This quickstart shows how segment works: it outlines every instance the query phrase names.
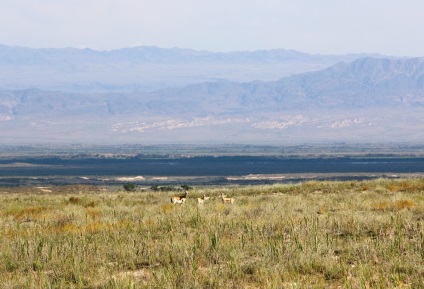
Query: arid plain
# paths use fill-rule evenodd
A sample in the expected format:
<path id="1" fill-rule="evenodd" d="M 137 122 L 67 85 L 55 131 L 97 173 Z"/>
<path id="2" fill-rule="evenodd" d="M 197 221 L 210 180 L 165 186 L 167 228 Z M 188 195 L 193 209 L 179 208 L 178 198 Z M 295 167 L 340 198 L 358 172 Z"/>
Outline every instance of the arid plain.
<path id="1" fill-rule="evenodd" d="M 177 191 L 157 191 L 136 189 L 133 193 L 126 191 L 120 186 L 87 186 L 83 185 L 34 187 L 9 187 L 0 189 L 0 228 L 2 232 L 0 239 L 0 283 L 6 288 L 324 288 L 419 288 L 424 281 L 424 179 L 380 179 L 364 181 L 309 181 L 293 184 L 255 185 L 224 187 L 193 187 L 188 191 L 187 200 L 181 205 L 173 205 L 170 199 Z M 234 199 L 234 203 L 222 203 L 221 193 Z M 200 205 L 196 198 L 210 197 Z"/>

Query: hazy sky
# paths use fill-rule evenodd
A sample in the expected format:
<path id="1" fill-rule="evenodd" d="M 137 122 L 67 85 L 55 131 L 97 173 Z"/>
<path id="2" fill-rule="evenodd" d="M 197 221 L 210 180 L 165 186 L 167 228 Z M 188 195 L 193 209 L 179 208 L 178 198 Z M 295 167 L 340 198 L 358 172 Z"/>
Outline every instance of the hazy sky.
<path id="1" fill-rule="evenodd" d="M 0 44 L 40 48 L 51 47 L 86 47 L 98 50 L 107 50 L 140 45 L 151 45 L 165 48 L 176 47 L 225 52 L 230 51 L 284 48 L 316 54 L 377 53 L 396 56 L 424 56 L 424 0 L 418 0 L 221 0 L 13 0 L 0 0 Z"/>

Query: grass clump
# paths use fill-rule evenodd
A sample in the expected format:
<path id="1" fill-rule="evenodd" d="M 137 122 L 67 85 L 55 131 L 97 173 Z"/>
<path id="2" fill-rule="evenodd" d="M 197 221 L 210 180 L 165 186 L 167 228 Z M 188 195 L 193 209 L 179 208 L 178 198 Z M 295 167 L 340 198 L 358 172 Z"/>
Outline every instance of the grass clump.
<path id="1" fill-rule="evenodd" d="M 172 205 L 170 201 L 173 191 L 120 192 L 114 188 L 100 192 L 79 186 L 77 196 L 69 186 L 65 195 L 58 186 L 51 194 L 35 194 L 22 187 L 19 192 L 0 195 L 0 276 L 0 283 L 5 288 L 410 288 L 419 288 L 424 282 L 424 216 L 423 179 L 391 180 L 380 179 L 375 181 L 351 182 L 309 182 L 297 184 L 231 187 L 223 188 L 197 188 L 183 205 Z M 224 204 L 220 198 L 221 192 L 236 199 L 234 204 Z M 211 197 L 199 206 L 196 196 Z"/>

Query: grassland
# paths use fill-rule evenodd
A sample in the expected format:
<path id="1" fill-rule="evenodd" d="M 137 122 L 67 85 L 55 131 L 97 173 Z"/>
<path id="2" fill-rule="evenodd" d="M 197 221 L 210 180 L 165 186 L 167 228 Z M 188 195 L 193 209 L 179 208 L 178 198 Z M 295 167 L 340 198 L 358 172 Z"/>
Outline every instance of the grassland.
<path id="1" fill-rule="evenodd" d="M 169 198 L 176 192 L 127 192 L 115 187 L 87 187 L 83 186 L 38 188 L 0 188 L 0 288 L 422 288 L 424 283 L 424 179 L 409 179 L 393 180 L 379 179 L 372 181 L 327 182 L 312 181 L 296 184 L 215 188 L 201 187 L 191 191 L 184 205 L 171 205 Z M 222 193 L 234 198 L 234 204 L 223 204 L 218 196 Z M 212 197 L 202 205 L 197 204 L 197 197 L 205 195 Z"/>

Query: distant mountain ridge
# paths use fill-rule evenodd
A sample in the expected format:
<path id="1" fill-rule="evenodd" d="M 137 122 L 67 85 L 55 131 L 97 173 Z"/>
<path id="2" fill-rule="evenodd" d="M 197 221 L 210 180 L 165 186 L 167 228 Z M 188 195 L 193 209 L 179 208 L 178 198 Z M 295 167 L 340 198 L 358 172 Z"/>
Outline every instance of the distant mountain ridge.
<path id="1" fill-rule="evenodd" d="M 336 62 L 341 61 L 351 60 L 367 56 L 380 57 L 384 57 L 377 54 L 320 55 L 318 54 L 314 55 L 292 50 L 281 49 L 246 51 L 222 52 L 203 51 L 190 49 L 176 48 L 161 48 L 153 46 L 140 46 L 129 48 L 125 48 L 110 50 L 95 50 L 87 48 L 82 49 L 76 48 L 37 48 L 15 47 L 0 45 L 0 64 L 12 64 L 25 65 L 37 63 L 47 63 L 51 61 L 56 65 L 58 60 L 70 61 L 71 60 L 78 62 L 87 61 L 91 62 L 104 61 L 117 62 L 134 61 L 142 63 L 173 63 L 196 62 L 240 62 L 244 63 L 249 62 L 255 63 L 272 62 L 305 61 L 305 59 Z"/>
<path id="2" fill-rule="evenodd" d="M 398 59 L 386 59 L 362 58 L 356 60 L 351 63 L 340 63 L 318 72 L 313 72 L 298 76 L 294 76 L 280 80 L 276 83 L 277 87 L 283 88 L 284 92 L 280 95 L 290 96 L 297 95 L 299 99 L 304 98 L 311 100 L 319 99 L 322 107 L 339 107 L 343 104 L 348 106 L 344 108 L 379 106 L 388 106 L 400 103 L 415 105 L 422 104 L 424 95 L 424 58 Z"/>
<path id="3" fill-rule="evenodd" d="M 267 111 L 286 111 L 309 108 L 324 109 L 346 109 L 396 106 L 400 104 L 416 106 L 422 106 L 424 102 L 424 58 L 404 59 L 385 59 L 363 58 L 349 63 L 340 63 L 320 71 L 305 73 L 270 82 L 255 81 L 246 83 L 226 82 L 209 82 L 194 84 L 181 88 L 171 88 L 150 92 L 142 92 L 98 93 L 84 94 L 69 92 L 49 92 L 36 89 L 13 91 L 3 91 L 2 96 L 10 95 L 8 110 L 5 105 L 1 105 L 1 111 L 9 111 L 15 115 L 37 113 L 64 113 L 72 111 L 83 114 L 89 109 L 96 107 L 95 114 L 132 114 L 136 111 L 145 113 L 166 114 L 190 113 L 194 115 L 199 114 L 212 114 L 228 112 L 235 113 L 242 113 L 262 110 Z M 29 105 L 31 109 L 24 109 Z"/>
<path id="4" fill-rule="evenodd" d="M 180 101 L 187 101 L 182 105 L 187 107 L 189 101 L 201 104 L 205 101 L 211 100 L 206 107 L 213 107 L 213 103 L 219 98 L 221 102 L 234 103 L 234 109 L 239 108 L 251 107 L 255 110 L 263 109 L 269 111 L 282 111 L 311 108 L 334 109 L 345 109 L 379 107 L 392 107 L 400 104 L 416 106 L 422 106 L 424 102 L 424 58 L 402 59 L 386 59 L 362 58 L 349 63 L 340 63 L 323 70 L 295 75 L 271 82 L 228 83 L 210 83 L 194 84 L 178 90 L 169 90 L 159 93 L 153 102 L 163 102 L 157 107 L 176 107 Z M 175 100 L 172 104 L 168 103 L 171 99 Z M 223 105 L 222 109 L 230 106 Z"/>
<path id="5" fill-rule="evenodd" d="M 170 87 L 181 87 L 194 83 L 199 83 L 207 81 L 233 81 L 244 82 L 256 80 L 268 81 L 303 72 L 322 69 L 341 61 L 351 61 L 366 55 L 351 54 L 338 56 L 326 55 L 312 55 L 296 51 L 280 49 L 256 51 L 220 52 L 199 51 L 188 49 L 172 48 L 168 49 L 143 46 L 105 51 L 72 48 L 54 49 L 49 48 L 39 49 L 0 45 L 0 89 L 20 89 L 37 88 L 43 90 L 56 90 L 74 92 L 136 91 L 150 91 Z"/>
<path id="6" fill-rule="evenodd" d="M 188 85 L 181 88 L 168 88 L 149 92 L 135 91 L 83 93 L 38 90 L 0 90 L 0 127 L 3 143 L 35 141 L 40 142 L 78 142 L 82 141 L 120 143 L 134 142 L 141 143 L 252 143 L 283 144 L 288 142 L 333 141 L 405 141 L 424 142 L 424 58 L 392 59 L 366 57 L 347 63 L 339 63 L 322 70 L 297 74 L 274 81 L 235 82 L 231 81 L 206 82 Z"/>

